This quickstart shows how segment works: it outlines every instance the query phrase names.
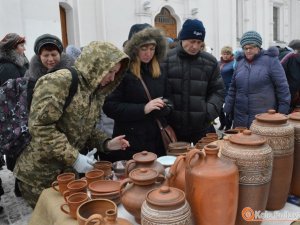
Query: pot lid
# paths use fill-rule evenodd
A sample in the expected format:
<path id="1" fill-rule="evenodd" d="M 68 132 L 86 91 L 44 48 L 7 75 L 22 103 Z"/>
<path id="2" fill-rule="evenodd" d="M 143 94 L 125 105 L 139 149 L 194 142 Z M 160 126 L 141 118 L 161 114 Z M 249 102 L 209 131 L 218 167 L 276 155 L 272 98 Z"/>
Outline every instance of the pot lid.
<path id="1" fill-rule="evenodd" d="M 241 133 L 240 133 L 233 135 L 230 136 L 229 139 L 230 142 L 236 144 L 244 145 L 257 146 L 262 145 L 266 143 L 266 138 L 252 133 L 251 130 L 245 130 Z"/>
<path id="2" fill-rule="evenodd" d="M 166 186 L 162 186 L 162 187 L 154 189 L 148 192 L 146 197 L 146 201 L 151 204 L 156 206 L 165 207 L 171 207 L 178 206 L 182 205 L 185 201 L 185 194 L 183 191 L 176 188 Z"/>
<path id="3" fill-rule="evenodd" d="M 157 156 L 155 153 L 150 152 L 146 151 L 142 151 L 142 152 L 137 153 L 133 155 L 133 159 L 138 162 L 150 162 L 156 160 Z"/>
<path id="4" fill-rule="evenodd" d="M 289 119 L 296 120 L 300 121 L 300 112 L 294 112 L 288 115 Z"/>
<path id="5" fill-rule="evenodd" d="M 285 123 L 289 119 L 285 115 L 280 113 L 276 113 L 276 111 L 272 109 L 271 109 L 266 113 L 265 113 L 258 114 L 255 116 L 256 120 L 263 122 L 276 123 L 281 123 L 279 124 Z"/>
<path id="6" fill-rule="evenodd" d="M 129 173 L 129 177 L 134 181 L 147 181 L 152 180 L 158 177 L 159 174 L 158 173 L 156 170 L 149 168 L 138 168 L 133 170 Z"/>

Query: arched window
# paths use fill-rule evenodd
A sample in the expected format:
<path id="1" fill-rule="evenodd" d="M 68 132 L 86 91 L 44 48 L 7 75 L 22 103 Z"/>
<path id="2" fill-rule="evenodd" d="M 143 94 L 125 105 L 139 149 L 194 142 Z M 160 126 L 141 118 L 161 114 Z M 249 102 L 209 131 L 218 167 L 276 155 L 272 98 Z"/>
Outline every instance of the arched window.
<path id="1" fill-rule="evenodd" d="M 176 38 L 177 36 L 177 30 L 176 21 L 174 17 L 172 16 L 170 12 L 167 8 L 163 7 L 160 12 L 155 18 L 155 27 L 159 28 L 165 31 L 165 33 L 167 37 Z"/>

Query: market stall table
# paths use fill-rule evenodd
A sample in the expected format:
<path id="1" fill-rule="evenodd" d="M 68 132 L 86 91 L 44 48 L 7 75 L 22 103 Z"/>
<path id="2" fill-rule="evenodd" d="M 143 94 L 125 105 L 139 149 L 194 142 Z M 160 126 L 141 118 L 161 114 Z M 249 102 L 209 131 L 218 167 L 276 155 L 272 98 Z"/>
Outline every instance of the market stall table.
<path id="1" fill-rule="evenodd" d="M 28 225 L 78 225 L 78 222 L 70 216 L 61 211 L 60 206 L 65 202 L 64 199 L 59 192 L 55 191 L 52 187 L 44 190 L 41 194 L 34 210 L 31 218 Z M 127 219 L 129 221 L 134 225 L 138 224 L 134 221 L 134 217 L 125 210 L 121 203 L 118 207 L 118 217 Z"/>

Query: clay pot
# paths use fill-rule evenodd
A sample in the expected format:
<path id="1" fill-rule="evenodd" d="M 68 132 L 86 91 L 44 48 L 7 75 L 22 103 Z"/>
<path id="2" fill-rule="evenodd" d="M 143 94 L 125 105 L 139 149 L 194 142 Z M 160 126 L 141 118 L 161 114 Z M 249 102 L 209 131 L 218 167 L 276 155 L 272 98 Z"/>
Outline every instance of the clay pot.
<path id="1" fill-rule="evenodd" d="M 75 174 L 73 173 L 63 173 L 57 176 L 57 180 L 52 183 L 52 188 L 57 191 L 61 193 L 62 196 L 63 194 L 67 189 L 67 184 L 72 181 L 75 180 Z M 58 185 L 58 189 L 57 187 Z"/>
<path id="2" fill-rule="evenodd" d="M 252 133 L 250 130 L 246 130 L 241 133 L 231 136 L 223 140 L 223 146 L 221 154 L 221 158 L 228 159 L 235 163 L 239 170 L 239 198 L 236 224 L 242 225 L 250 224 L 242 218 L 242 213 L 244 208 L 249 207 L 255 211 L 264 211 L 266 208 L 271 180 L 272 170 L 273 155 L 271 147 L 266 142 L 266 138 L 260 136 Z M 253 222 L 252 220 L 251 224 L 259 224 L 262 222 Z"/>
<path id="3" fill-rule="evenodd" d="M 178 156 L 174 163 L 170 168 L 166 177 L 167 177 L 167 182 L 168 186 L 177 188 L 183 191 L 185 191 L 185 163 L 186 159 L 185 155 L 182 155 Z"/>
<path id="4" fill-rule="evenodd" d="M 237 166 L 229 160 L 220 159 L 218 156 L 219 146 L 209 144 L 204 147 L 204 151 L 194 149 L 189 152 L 186 157 L 186 173 L 185 177 L 186 181 L 185 192 L 188 201 L 191 207 L 195 224 L 200 225 L 206 225 L 219 224 L 234 225 L 236 217 L 238 201 L 238 183 L 239 179 Z"/>
<path id="5" fill-rule="evenodd" d="M 292 179 L 290 187 L 290 193 L 299 197 L 300 197 L 300 150 L 300 112 L 295 112 L 289 115 L 289 122 L 294 128 L 294 164 L 293 168 Z"/>
<path id="6" fill-rule="evenodd" d="M 117 218 L 117 212 L 114 210 L 107 210 L 105 214 L 107 216 L 103 217 L 103 216 L 99 214 L 95 214 L 90 217 L 89 218 L 86 223 L 86 225 L 90 224 L 90 222 L 92 222 L 96 224 L 109 225 L 133 225 L 128 220 L 121 218 Z M 97 223 L 98 222 L 100 223 Z"/>
<path id="7" fill-rule="evenodd" d="M 90 191 L 92 200 L 93 199 L 97 199 L 102 198 L 111 200 L 116 204 L 118 205 L 120 202 L 120 189 L 121 185 L 120 181 L 106 180 L 99 180 L 91 183 L 88 187 Z"/>
<path id="8" fill-rule="evenodd" d="M 100 170 L 104 171 L 104 178 L 107 179 L 111 179 L 112 177 L 112 163 L 108 161 L 98 161 L 94 164 L 94 168 Z"/>
<path id="9" fill-rule="evenodd" d="M 174 225 L 188 225 L 192 224 L 191 210 L 189 205 L 185 198 L 185 193 L 179 189 L 165 186 L 149 191 L 146 196 L 146 200 L 143 203 L 141 211 L 142 218 L 141 220 L 141 224 L 148 225 L 162 225 L 160 224 L 169 225 L 167 224 Z"/>
<path id="10" fill-rule="evenodd" d="M 250 130 L 254 133 L 266 137 L 268 143 L 273 151 L 273 166 L 271 183 L 268 200 L 266 208 L 268 210 L 279 210 L 283 208 L 286 202 L 288 195 L 291 181 L 292 177 L 293 166 L 294 158 L 293 160 L 294 148 L 294 129 L 288 122 L 287 124 L 288 117 L 282 114 L 278 113 L 274 110 L 269 110 L 268 112 L 256 115 L 255 118 L 256 118 L 251 125 Z"/>
<path id="11" fill-rule="evenodd" d="M 184 154 L 187 152 L 190 146 L 191 145 L 187 142 L 172 142 L 174 143 L 170 143 L 168 148 L 167 155 L 171 155 L 176 156 Z"/>
<path id="12" fill-rule="evenodd" d="M 77 214 L 77 208 L 84 202 L 88 201 L 89 199 L 87 193 L 83 192 L 77 192 L 79 193 L 74 193 L 67 197 L 66 203 L 62 204 L 61 207 L 60 207 L 63 212 L 69 215 L 75 219 L 77 218 L 76 212 Z M 66 208 L 67 206 L 68 210 Z"/>
<path id="13" fill-rule="evenodd" d="M 128 176 L 129 172 L 137 168 L 151 168 L 156 170 L 159 174 L 164 175 L 165 175 L 165 170 L 164 166 L 157 161 L 157 155 L 154 153 L 146 151 L 142 151 L 133 155 L 133 159 L 128 161 L 127 161 L 125 169 L 125 175 Z"/>
<path id="14" fill-rule="evenodd" d="M 105 199 L 94 199 L 83 203 L 78 207 L 77 212 L 77 220 L 79 225 L 83 225 L 92 224 L 94 223 L 90 223 L 91 220 L 95 221 L 99 220 L 101 221 L 108 210 L 112 210 L 117 211 L 117 207 L 115 203 L 109 200 Z"/>
<path id="15" fill-rule="evenodd" d="M 153 189 L 161 186 L 163 181 L 164 181 L 164 177 L 158 173 L 155 169 L 147 168 L 137 168 L 129 173 L 129 178 L 123 179 L 121 187 L 121 201 L 125 209 L 131 214 L 135 217 L 135 221 L 140 224 L 141 222 L 141 208 L 143 203 L 146 198 L 147 192 Z"/>
<path id="16" fill-rule="evenodd" d="M 67 189 L 68 190 L 64 191 L 63 196 L 65 200 L 66 201 L 67 201 L 67 197 L 72 194 L 74 193 L 81 192 L 86 192 L 87 190 L 87 181 L 82 179 L 78 179 L 80 180 L 74 180 L 68 183 L 67 185 Z"/>
<path id="17" fill-rule="evenodd" d="M 104 178 L 104 171 L 96 169 L 89 171 L 85 173 L 85 178 L 87 181 L 88 186 L 90 183 L 96 181 L 105 179 Z"/>

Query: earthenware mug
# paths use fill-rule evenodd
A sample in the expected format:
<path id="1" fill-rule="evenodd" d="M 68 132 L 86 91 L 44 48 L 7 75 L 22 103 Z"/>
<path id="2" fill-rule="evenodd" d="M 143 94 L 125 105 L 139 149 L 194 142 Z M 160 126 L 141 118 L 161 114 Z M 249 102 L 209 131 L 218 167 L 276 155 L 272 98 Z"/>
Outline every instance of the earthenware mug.
<path id="1" fill-rule="evenodd" d="M 75 219 L 77 218 L 76 212 L 77 214 L 77 208 L 83 203 L 89 200 L 87 193 L 83 192 L 77 192 L 79 193 L 74 193 L 67 197 L 67 199 L 66 203 L 62 204 L 61 207 L 60 207 L 63 212 L 69 215 Z M 68 210 L 66 208 L 67 206 Z"/>
<path id="2" fill-rule="evenodd" d="M 67 189 L 63 194 L 65 201 L 67 201 L 67 197 L 72 194 L 75 193 L 82 192 L 86 192 L 87 190 L 87 181 L 83 179 L 80 179 L 72 181 L 67 184 Z"/>
<path id="3" fill-rule="evenodd" d="M 52 188 L 57 191 L 61 193 L 63 196 L 63 194 L 67 189 L 67 184 L 72 181 L 75 180 L 75 174 L 73 173 L 63 173 L 57 176 L 57 180 L 52 183 Z M 58 185 L 58 189 L 57 187 Z"/>

